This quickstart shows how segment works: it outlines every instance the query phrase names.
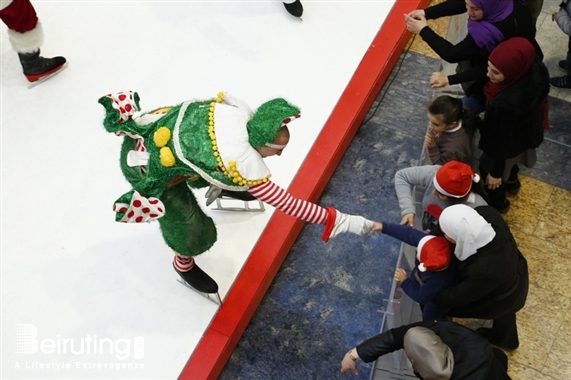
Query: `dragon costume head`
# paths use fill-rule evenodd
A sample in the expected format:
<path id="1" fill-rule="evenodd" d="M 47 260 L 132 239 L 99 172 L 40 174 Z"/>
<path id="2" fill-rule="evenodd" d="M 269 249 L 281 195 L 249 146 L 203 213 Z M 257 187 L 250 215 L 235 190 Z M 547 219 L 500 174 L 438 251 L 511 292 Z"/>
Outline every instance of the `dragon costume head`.
<path id="1" fill-rule="evenodd" d="M 272 143 L 277 136 L 281 128 L 292 120 L 298 117 L 300 112 L 299 108 L 289 103 L 284 98 L 276 98 L 262 104 L 255 112 L 247 124 L 247 129 L 249 137 L 249 142 L 252 147 L 263 147 L 268 143 Z"/>

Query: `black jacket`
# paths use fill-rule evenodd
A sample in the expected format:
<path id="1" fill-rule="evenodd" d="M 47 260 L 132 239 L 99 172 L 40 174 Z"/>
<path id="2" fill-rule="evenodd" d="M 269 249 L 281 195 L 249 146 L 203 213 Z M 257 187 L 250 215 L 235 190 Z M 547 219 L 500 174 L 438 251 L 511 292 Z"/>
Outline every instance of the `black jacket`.
<path id="1" fill-rule="evenodd" d="M 449 83 L 454 84 L 471 82 L 470 86 L 463 86 L 467 95 L 475 96 L 483 100 L 482 88 L 488 80 L 486 75 L 489 52 L 478 46 L 473 38 L 469 34 L 461 41 L 455 45 L 440 36 L 428 27 L 421 29 L 420 35 L 427 44 L 444 60 L 450 63 L 459 63 L 459 69 L 457 73 L 448 77 Z M 493 23 L 502 33 L 506 40 L 512 37 L 523 37 L 529 40 L 534 46 L 538 55 L 543 60 L 543 54 L 539 45 L 535 39 L 536 29 L 528 8 L 517 0 L 514 0 L 514 10 L 512 14 L 502 21 Z M 426 8 L 425 13 L 427 19 L 435 19 L 446 16 L 461 14 L 466 12 L 465 0 L 449 0 L 439 4 Z"/>
<path id="2" fill-rule="evenodd" d="M 490 206 L 481 206 L 474 208 L 492 227 L 496 233 L 494 239 L 471 256 L 459 264 L 460 281 L 457 285 L 443 289 L 436 297 L 434 302 L 445 307 L 451 307 L 447 315 L 464 318 L 495 319 L 510 313 L 514 313 L 524 306 L 528 291 L 528 269 L 526 260 L 519 250 L 508 226 L 497 210 Z"/>
<path id="3" fill-rule="evenodd" d="M 495 97 L 486 109 L 484 120 L 480 125 L 480 135 L 479 148 L 494 160 L 493 165 L 486 170 L 494 177 L 501 178 L 504 171 L 505 160 L 516 156 L 529 149 L 538 147 L 543 140 L 543 126 L 544 116 L 543 103 L 547 98 L 549 90 L 549 74 L 547 69 L 537 56 L 529 71 L 522 79 L 510 86 Z"/>
<path id="4" fill-rule="evenodd" d="M 450 380 L 494 380 L 509 379 L 506 366 L 507 360 L 504 355 L 505 363 L 501 363 L 496 356 L 487 340 L 470 329 L 454 322 L 442 321 L 426 321 L 411 324 L 392 329 L 371 338 L 356 347 L 358 355 L 366 362 L 374 361 L 380 356 L 403 348 L 404 335 L 410 328 L 420 326 L 428 328 L 435 332 L 440 338 L 452 351 L 454 358 L 454 369 Z"/>

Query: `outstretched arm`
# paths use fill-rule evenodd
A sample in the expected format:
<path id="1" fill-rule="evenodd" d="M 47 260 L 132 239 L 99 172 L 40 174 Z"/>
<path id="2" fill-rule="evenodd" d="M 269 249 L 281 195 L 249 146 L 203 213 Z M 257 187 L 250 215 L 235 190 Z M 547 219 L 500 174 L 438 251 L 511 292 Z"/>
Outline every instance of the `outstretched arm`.
<path id="1" fill-rule="evenodd" d="M 324 208 L 308 201 L 296 198 L 279 186 L 271 181 L 268 181 L 261 184 L 254 186 L 249 189 L 249 193 L 265 203 L 269 204 L 287 214 L 312 223 L 326 225 L 326 231 L 322 237 L 326 242 L 330 238 L 345 232 L 350 232 L 363 235 L 372 231 L 379 230 L 381 224 L 366 219 L 360 216 L 344 214 L 332 208 Z"/>
<path id="2" fill-rule="evenodd" d="M 319 205 L 300 199 L 294 197 L 284 189 L 270 180 L 261 184 L 249 188 L 249 193 L 261 201 L 270 205 L 282 211 L 287 214 L 301 219 L 308 222 L 318 224 L 326 224 L 327 218 L 327 210 Z"/>

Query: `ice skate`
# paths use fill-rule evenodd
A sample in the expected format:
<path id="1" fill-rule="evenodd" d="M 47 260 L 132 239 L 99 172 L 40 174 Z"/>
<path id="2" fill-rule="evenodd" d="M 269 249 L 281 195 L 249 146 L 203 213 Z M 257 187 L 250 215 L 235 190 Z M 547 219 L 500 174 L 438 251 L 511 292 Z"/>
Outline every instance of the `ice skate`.
<path id="1" fill-rule="evenodd" d="M 264 203 L 260 201 L 249 193 L 245 191 L 243 192 L 237 192 L 224 190 L 214 186 L 210 186 L 205 196 L 207 198 L 206 205 L 208 206 L 214 202 L 216 203 L 216 206 L 212 208 L 212 210 L 233 211 L 260 212 L 265 211 Z M 257 207 L 251 207 L 251 202 L 257 202 Z"/>
<path id="2" fill-rule="evenodd" d="M 31 53 L 20 53 L 18 54 L 23 70 L 23 72 L 30 84 L 29 88 L 33 87 L 38 84 L 50 78 L 60 72 L 67 67 L 67 62 L 65 58 L 60 56 L 49 58 L 40 57 L 40 51 L 39 49 Z"/>
<path id="3" fill-rule="evenodd" d="M 296 0 L 295 2 L 289 3 L 283 2 L 285 9 L 292 15 L 301 19 L 303 12 L 303 5 L 302 5 L 300 0 Z"/>
<path id="4" fill-rule="evenodd" d="M 193 267 L 189 271 L 185 272 L 179 271 L 173 262 L 173 267 L 180 277 L 177 281 L 209 300 L 219 305 L 222 303 L 218 290 L 218 285 L 213 279 L 194 263 Z"/>

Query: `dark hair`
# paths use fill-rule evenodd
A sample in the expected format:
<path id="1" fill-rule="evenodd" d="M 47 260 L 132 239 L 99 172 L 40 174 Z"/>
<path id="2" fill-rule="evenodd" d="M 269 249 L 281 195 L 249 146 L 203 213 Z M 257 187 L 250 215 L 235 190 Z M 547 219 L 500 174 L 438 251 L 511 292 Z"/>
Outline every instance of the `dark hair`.
<path id="1" fill-rule="evenodd" d="M 453 123 L 462 119 L 464 115 L 462 100 L 458 98 L 456 98 L 446 95 L 441 95 L 436 98 L 432 101 L 428 107 L 428 112 L 433 115 L 442 115 L 443 120 L 446 125 Z"/>

